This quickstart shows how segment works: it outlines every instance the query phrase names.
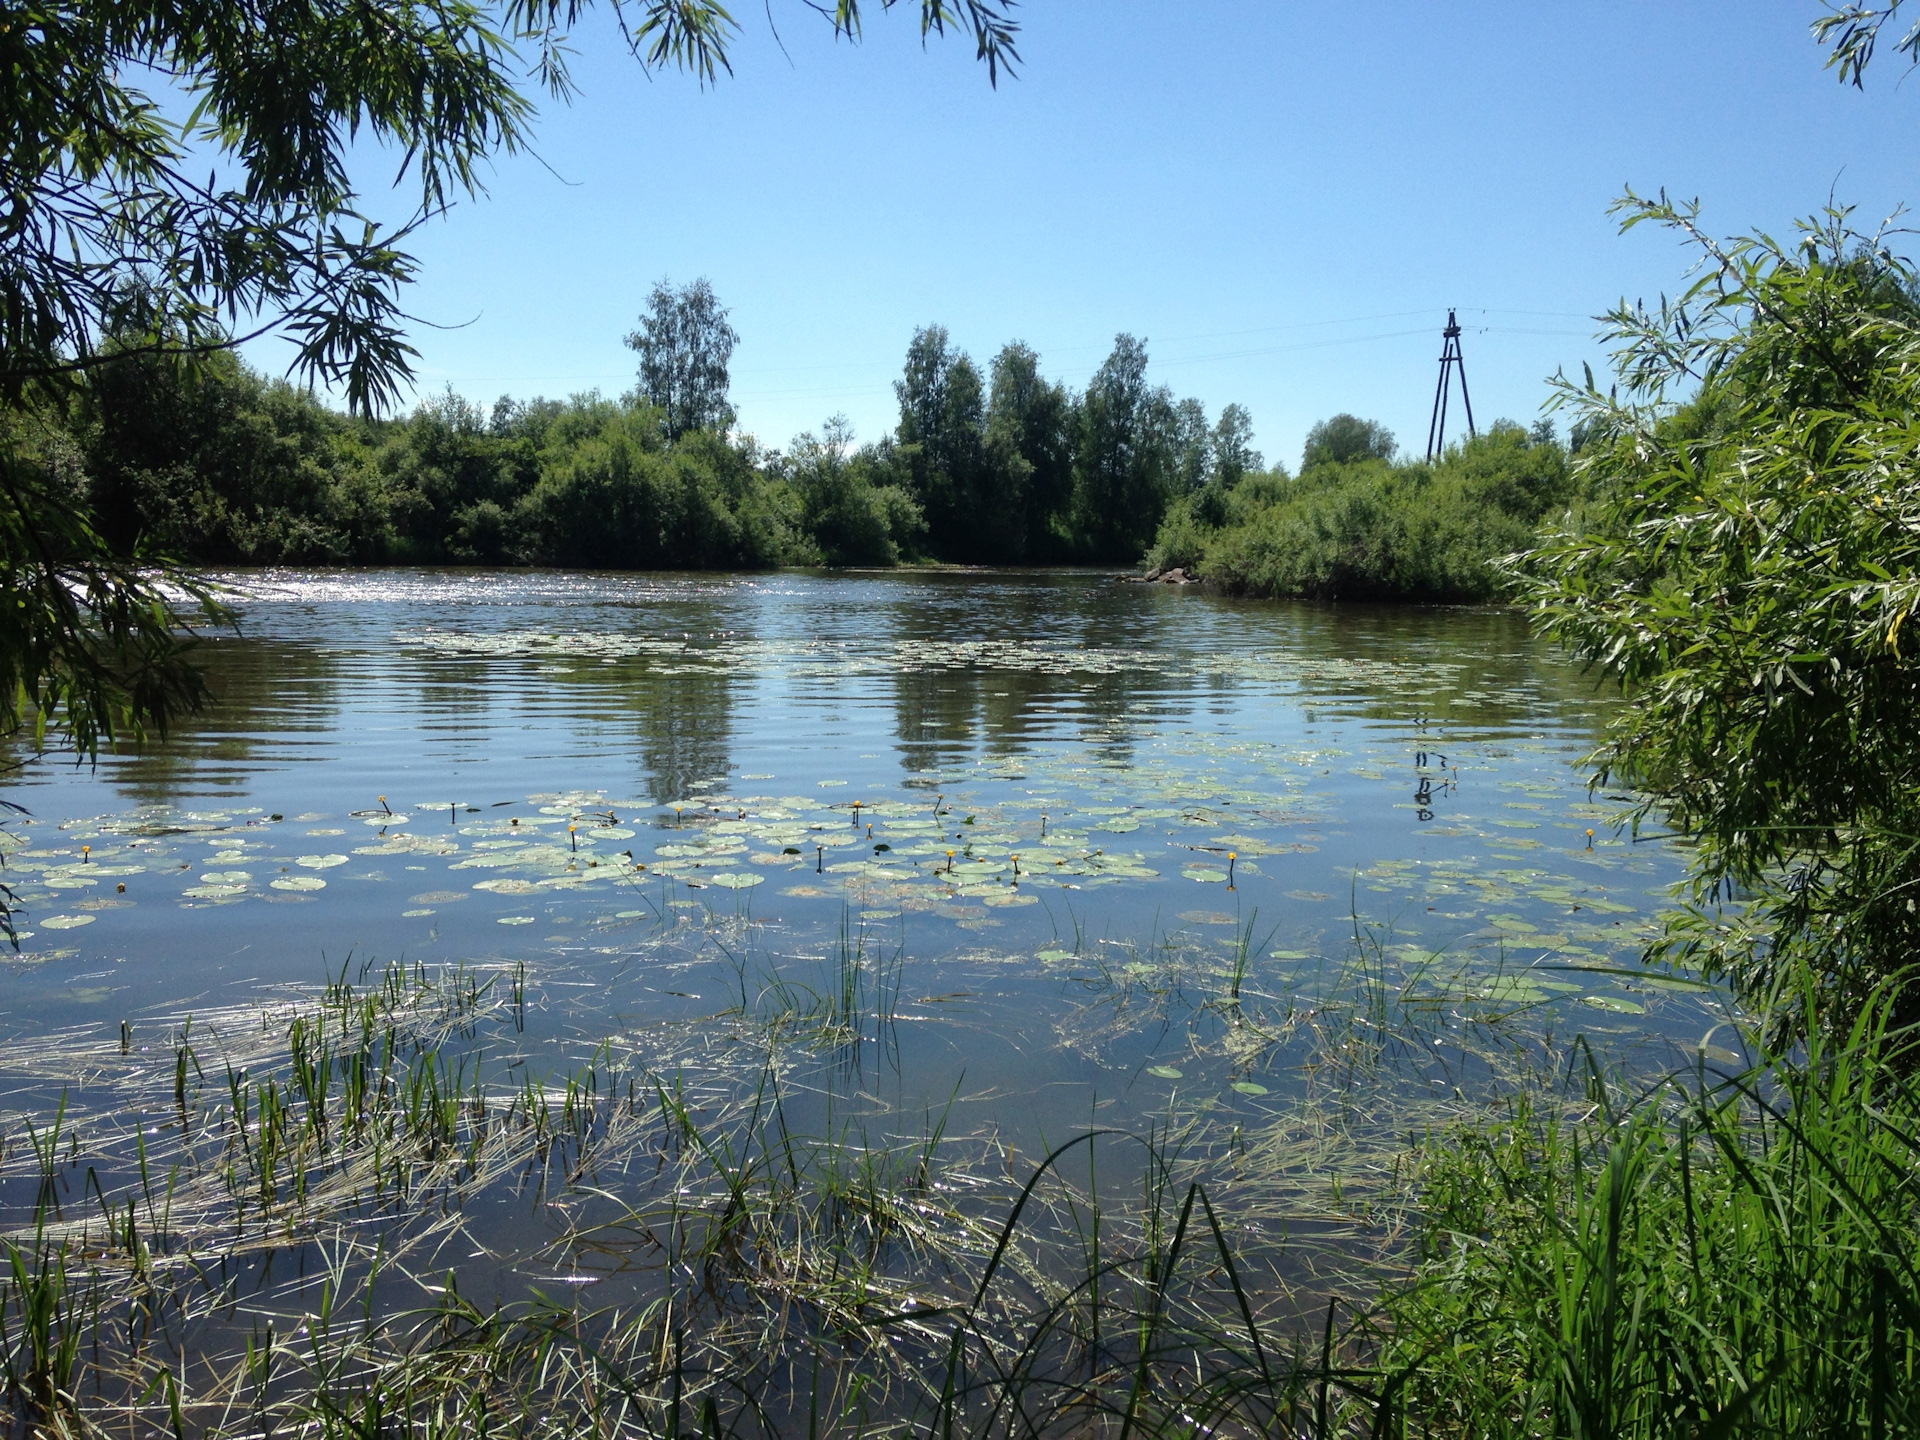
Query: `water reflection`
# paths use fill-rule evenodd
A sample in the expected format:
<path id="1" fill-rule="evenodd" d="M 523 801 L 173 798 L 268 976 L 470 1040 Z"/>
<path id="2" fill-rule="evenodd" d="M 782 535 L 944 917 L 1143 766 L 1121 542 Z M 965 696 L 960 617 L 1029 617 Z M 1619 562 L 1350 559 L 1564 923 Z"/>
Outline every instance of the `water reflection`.
<path id="1" fill-rule="evenodd" d="M 646 794 L 662 805 L 687 796 L 704 783 L 724 782 L 729 773 L 734 681 L 722 672 L 664 677 L 637 675 L 630 678 L 626 695 L 628 719 L 638 733 L 640 753 L 646 772 Z"/>

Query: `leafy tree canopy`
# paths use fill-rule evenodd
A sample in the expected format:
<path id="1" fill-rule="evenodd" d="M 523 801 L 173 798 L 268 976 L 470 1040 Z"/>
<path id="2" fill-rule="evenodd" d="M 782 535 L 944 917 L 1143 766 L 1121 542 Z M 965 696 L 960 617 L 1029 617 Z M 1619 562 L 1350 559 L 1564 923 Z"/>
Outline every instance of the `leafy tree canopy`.
<path id="1" fill-rule="evenodd" d="M 1671 947 L 1766 998 L 1789 950 L 1809 959 L 1846 1005 L 1886 982 L 1898 987 L 1908 1020 L 1920 1013 L 1912 962 L 1920 943 L 1920 747 L 1920 469 L 1920 316 L 1912 267 L 1831 210 L 1787 245 L 1759 235 L 1721 244 L 1698 228 L 1695 207 L 1627 196 L 1626 224 L 1657 223 L 1680 230 L 1703 256 L 1704 274 L 1685 294 L 1654 309 L 1623 305 L 1610 316 L 1620 388 L 1564 383 L 1561 397 L 1594 436 L 1577 463 L 1597 498 L 1579 524 L 1523 557 L 1518 571 L 1543 629 L 1621 681 L 1634 704 L 1619 711 L 1597 756 L 1597 785 L 1618 778 L 1640 789 L 1639 816 L 1657 812 L 1696 841 L 1696 918 L 1672 936 Z M 1736 922 L 1719 907 L 1746 900 Z"/>
<path id="2" fill-rule="evenodd" d="M 664 279 L 655 285 L 637 331 L 625 338 L 628 346 L 639 353 L 639 389 L 644 398 L 661 412 L 663 429 L 670 441 L 696 429 L 726 430 L 736 416 L 728 397 L 730 357 L 739 338 L 708 281 L 704 277 L 676 290 Z"/>
<path id="3" fill-rule="evenodd" d="M 1303 471 L 1321 464 L 1335 464 L 1370 458 L 1391 461 L 1396 451 L 1395 436 L 1382 424 L 1343 413 L 1317 423 L 1309 430 L 1303 449 L 1301 467 Z"/>

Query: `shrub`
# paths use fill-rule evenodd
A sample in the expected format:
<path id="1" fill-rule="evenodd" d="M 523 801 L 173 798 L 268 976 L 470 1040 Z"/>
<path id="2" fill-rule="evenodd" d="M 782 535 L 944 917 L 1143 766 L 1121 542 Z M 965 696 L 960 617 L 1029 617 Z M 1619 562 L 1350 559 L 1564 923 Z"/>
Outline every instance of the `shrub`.
<path id="1" fill-rule="evenodd" d="M 1308 447 L 1310 463 L 1295 480 L 1278 471 L 1249 474 L 1236 485 L 1211 484 L 1170 508 L 1149 557 L 1156 565 L 1180 565 L 1237 593 L 1274 596 L 1472 601 L 1497 597 L 1509 584 L 1498 563 L 1504 556 L 1533 542 L 1541 515 L 1567 501 L 1572 491 L 1565 451 L 1548 436 L 1533 437 L 1508 421 L 1451 449 L 1437 465 L 1393 463 L 1362 445 L 1377 428 L 1355 421 Z"/>

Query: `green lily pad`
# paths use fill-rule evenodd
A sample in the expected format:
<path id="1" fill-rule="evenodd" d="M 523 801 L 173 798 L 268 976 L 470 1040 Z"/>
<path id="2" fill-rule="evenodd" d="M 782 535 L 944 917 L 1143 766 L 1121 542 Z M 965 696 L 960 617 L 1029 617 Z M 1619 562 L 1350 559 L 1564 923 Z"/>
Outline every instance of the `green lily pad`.
<path id="1" fill-rule="evenodd" d="M 302 892 L 315 891 L 326 887 L 326 882 L 318 876 L 291 876 L 273 879 L 269 887 L 277 890 Z"/>
<path id="2" fill-rule="evenodd" d="M 1588 995 L 1583 998 L 1586 1004 L 1614 1013 L 1639 1015 L 1645 1013 L 1645 1006 L 1635 1001 L 1621 997 L 1609 995 Z"/>
<path id="3" fill-rule="evenodd" d="M 1231 1083 L 1231 1088 L 1237 1092 L 1251 1096 L 1263 1096 L 1269 1093 L 1268 1088 L 1255 1082 L 1242 1080 Z"/>
<path id="4" fill-rule="evenodd" d="M 1225 871 L 1206 867 L 1197 866 L 1183 869 L 1181 873 L 1184 877 L 1197 882 L 1208 883 L 1225 882 L 1228 878 Z"/>
<path id="5" fill-rule="evenodd" d="M 41 927 L 51 930 L 59 930 L 76 928 L 94 923 L 95 917 L 91 915 L 52 915 L 38 921 Z"/>
<path id="6" fill-rule="evenodd" d="M 758 874 L 743 872 L 724 872 L 708 877 L 708 883 L 723 888 L 741 890 L 763 883 L 764 877 Z"/>
<path id="7" fill-rule="evenodd" d="M 1148 1068 L 1147 1073 L 1156 1077 L 1166 1079 L 1176 1079 L 1183 1078 L 1183 1073 L 1180 1069 L 1167 1065 L 1156 1065 Z"/>

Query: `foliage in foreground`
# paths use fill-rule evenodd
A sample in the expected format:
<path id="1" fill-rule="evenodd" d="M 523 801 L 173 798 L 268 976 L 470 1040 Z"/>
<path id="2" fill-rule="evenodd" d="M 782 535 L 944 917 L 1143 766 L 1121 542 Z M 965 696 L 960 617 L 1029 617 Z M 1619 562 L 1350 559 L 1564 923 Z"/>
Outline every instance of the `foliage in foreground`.
<path id="1" fill-rule="evenodd" d="M 525 972 L 391 967 L 295 1000 L 175 1021 L 165 1039 L 69 1035 L 15 1053 L 15 1067 L 49 1080 L 84 1062 L 108 1106 L 49 1104 L 0 1166 L 8 1267 L 0 1277 L 0 1393 L 20 1431 L 149 1435 L 368 1434 L 682 1436 L 861 1433 L 876 1425 L 934 1426 L 949 1434 L 1164 1433 L 1197 1415 L 1230 1434 L 1295 1429 L 1367 1377 L 1305 1363 L 1255 1310 L 1269 1301 L 1228 1241 L 1232 1228 L 1162 1135 L 1142 1137 L 1137 1191 L 1094 1180 L 1130 1142 L 1108 1131 L 1078 1135 L 1019 1177 L 994 1143 L 859 1106 L 863 1059 L 890 1045 L 902 963 L 854 943 L 815 982 L 773 971 L 712 1027 L 710 1054 L 728 1063 L 698 1080 L 649 1070 L 612 1040 L 558 1080 L 530 1072 L 515 1038 L 526 1015 Z M 796 1120 L 815 1085 L 838 1097 L 825 1134 Z"/>
<path id="2" fill-rule="evenodd" d="M 1525 594 L 1543 631 L 1620 682 L 1632 704 L 1619 710 L 1595 759 L 1597 784 L 1630 783 L 1640 795 L 1638 818 L 1656 814 L 1692 840 L 1696 916 L 1671 935 L 1668 952 L 1727 974 L 1761 1007 L 1786 978 L 1784 1016 L 1797 1001 L 1795 978 L 1810 972 L 1837 998 L 1832 1014 L 1890 982 L 1904 1021 L 1920 1012 L 1912 967 L 1920 930 L 1920 644 L 1911 628 L 1920 588 L 1920 322 L 1913 269 L 1832 212 L 1789 248 L 1759 237 L 1721 245 L 1698 231 L 1691 209 L 1627 197 L 1628 224 L 1652 221 L 1681 229 L 1701 252 L 1705 272 L 1684 297 L 1654 313 L 1623 307 L 1614 317 L 1622 397 L 1588 384 L 1565 393 L 1597 438 L 1581 461 L 1597 503 L 1517 564 Z"/>
<path id="3" fill-rule="evenodd" d="M 1419 1270 L 1381 1306 L 1385 1368 L 1405 1374 L 1404 1408 L 1427 1434 L 1463 1436 L 1882 1436 L 1914 1433 L 1920 1422 L 1920 1114 L 1907 1036 L 1886 1033 L 1884 1006 L 1839 1038 L 1817 1037 L 1803 1057 L 1728 1074 L 1703 1065 L 1633 1095 L 1589 1075 L 1584 1116 L 1517 1101 L 1510 1118 L 1454 1132 L 1424 1152 Z"/>
<path id="4" fill-rule="evenodd" d="M 524 970 L 386 968 L 312 992 L 111 1036 L 77 1031 L 15 1048 L 12 1073 L 44 1082 L 83 1071 L 94 1093 L 12 1122 L 0 1183 L 9 1225 L 0 1290 L 0 1393 L 19 1433 L 242 1436 L 269 1433 L 655 1437 L 904 1432 L 966 1437 L 1267 1435 L 1488 1437 L 1887 1436 L 1920 1422 L 1920 1100 L 1905 1036 L 1887 1030 L 1884 1005 L 1790 1060 L 1682 1072 L 1631 1091 L 1573 1051 L 1571 1083 L 1527 1086 L 1503 1109 L 1438 1132 L 1409 1158 L 1418 1206 L 1412 1273 L 1381 1285 L 1363 1261 L 1314 1279 L 1305 1317 L 1288 1296 L 1285 1226 L 1257 1240 L 1227 1166 L 1208 1176 L 1176 1129 L 1135 1137 L 1090 1128 L 1018 1172 L 990 1137 L 949 1135 L 946 1118 L 861 1110 L 862 1066 L 890 1044 L 904 961 L 846 940 L 819 972 L 738 969 L 739 1005 L 710 1020 L 702 1078 L 652 1070 L 623 1036 L 562 1077 L 533 1073 L 519 1036 L 531 994 Z M 823 1087 L 838 1099 L 823 1133 L 800 1120 Z M 1371 1024 L 1359 993 L 1351 1033 L 1334 1024 L 1332 1056 Z"/>

